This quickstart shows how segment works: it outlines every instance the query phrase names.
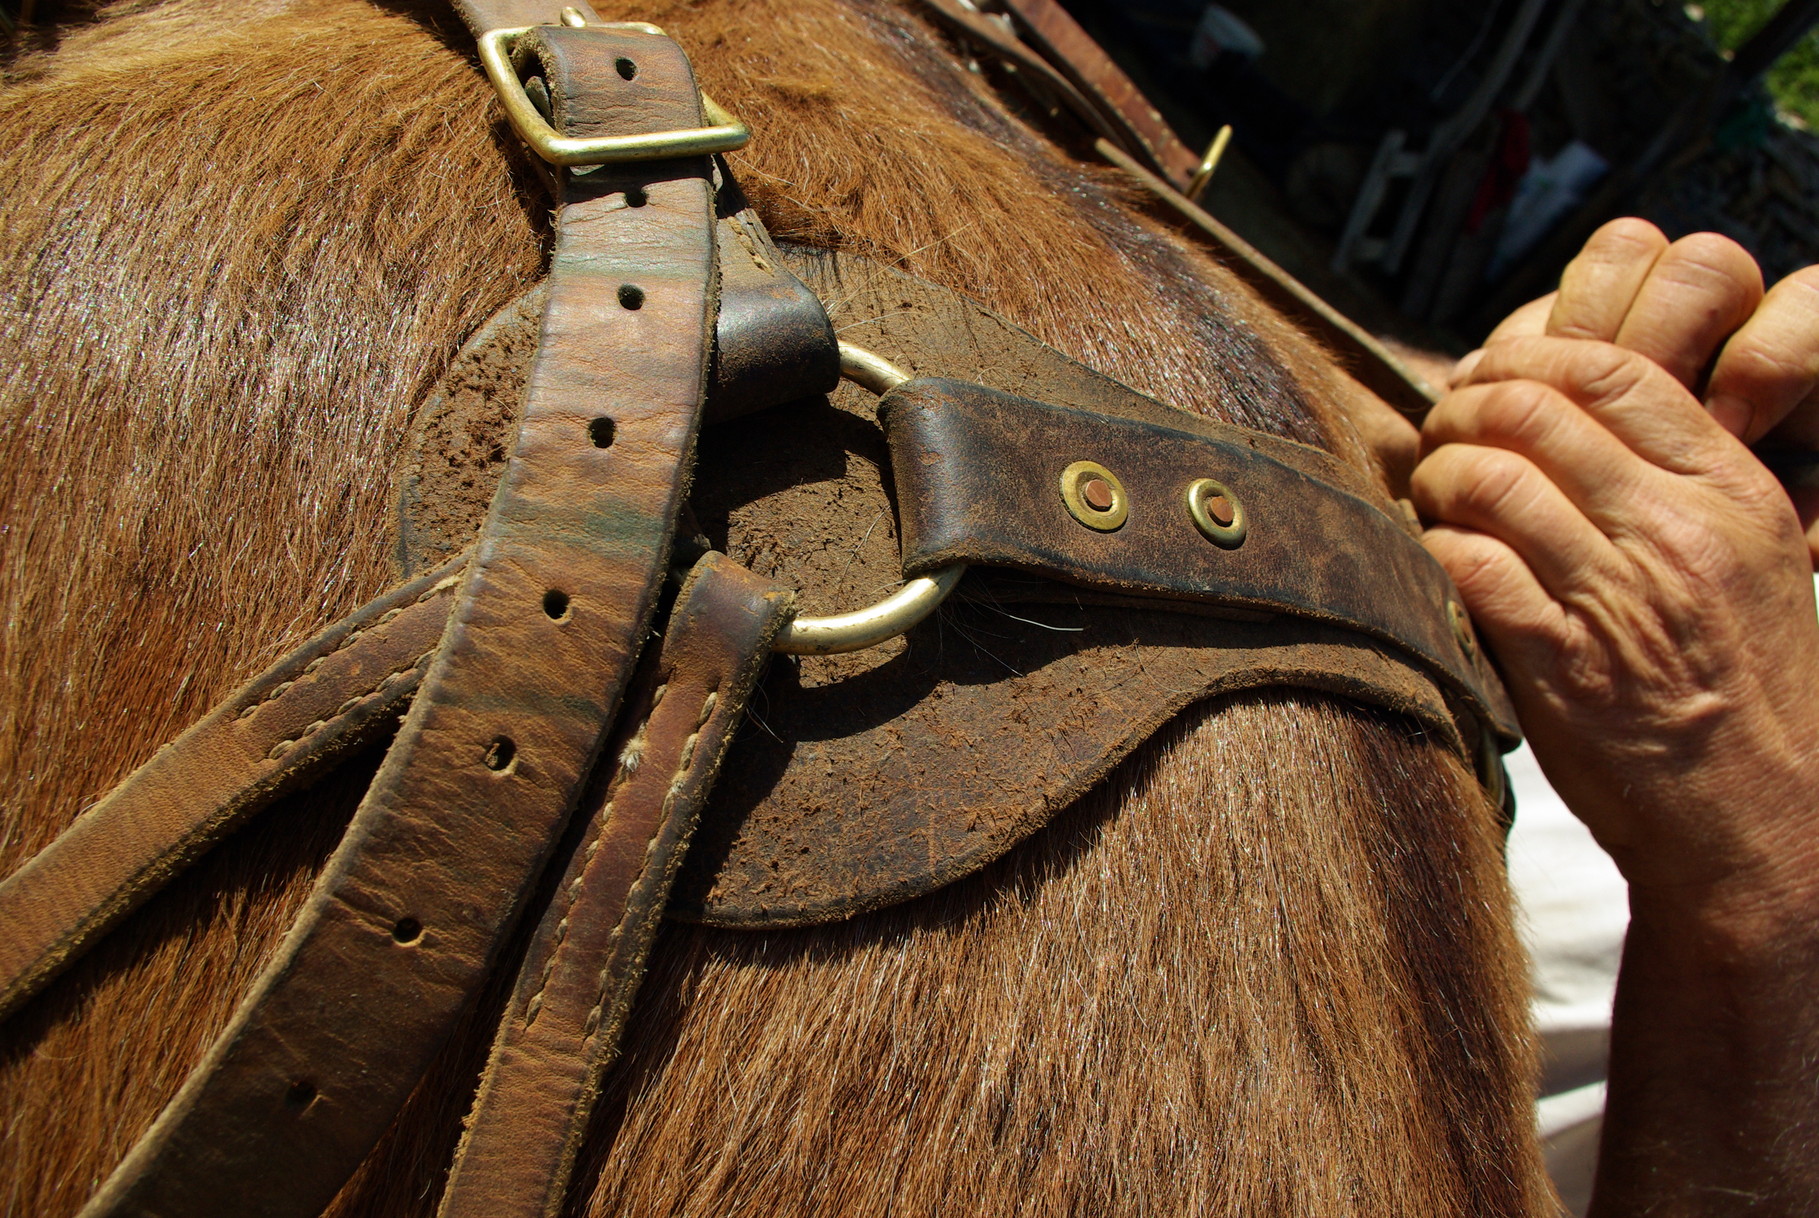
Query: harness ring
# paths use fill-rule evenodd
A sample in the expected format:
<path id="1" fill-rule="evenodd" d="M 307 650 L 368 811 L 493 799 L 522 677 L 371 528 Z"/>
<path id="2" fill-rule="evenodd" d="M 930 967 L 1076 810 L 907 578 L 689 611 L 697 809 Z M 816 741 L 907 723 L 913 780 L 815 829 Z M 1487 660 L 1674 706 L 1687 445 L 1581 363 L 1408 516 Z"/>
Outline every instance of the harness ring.
<path id="1" fill-rule="evenodd" d="M 947 598 L 966 569 L 966 564 L 955 564 L 907 581 L 895 593 L 869 606 L 848 613 L 821 617 L 797 617 L 783 627 L 772 646 L 775 653 L 817 655 L 848 653 L 872 647 L 904 633 L 922 621 Z M 910 375 L 885 359 L 861 347 L 841 341 L 839 351 L 842 377 L 881 395 L 910 379 Z"/>

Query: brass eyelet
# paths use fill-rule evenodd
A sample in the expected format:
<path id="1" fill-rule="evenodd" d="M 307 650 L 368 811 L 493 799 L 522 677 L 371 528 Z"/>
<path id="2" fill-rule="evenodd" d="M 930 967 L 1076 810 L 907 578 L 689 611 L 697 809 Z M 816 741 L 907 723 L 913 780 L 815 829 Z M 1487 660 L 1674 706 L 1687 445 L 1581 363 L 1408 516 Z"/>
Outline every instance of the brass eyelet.
<path id="1" fill-rule="evenodd" d="M 1060 478 L 1060 492 L 1067 510 L 1076 521 L 1096 531 L 1109 532 L 1122 528 L 1128 518 L 1129 500 L 1121 481 L 1104 466 L 1095 462 L 1082 460 L 1071 463 L 1062 472 Z"/>
<path id="2" fill-rule="evenodd" d="M 1468 660 L 1476 660 L 1478 652 L 1478 645 L 1469 615 L 1458 601 L 1449 599 L 1446 605 L 1446 611 L 1456 642 Z"/>
<path id="3" fill-rule="evenodd" d="M 1241 500 L 1225 485 L 1213 479 L 1203 478 L 1190 483 L 1185 491 L 1184 500 L 1189 518 L 1200 533 L 1215 544 L 1227 549 L 1236 548 L 1244 542 L 1248 529 L 1247 514 Z"/>

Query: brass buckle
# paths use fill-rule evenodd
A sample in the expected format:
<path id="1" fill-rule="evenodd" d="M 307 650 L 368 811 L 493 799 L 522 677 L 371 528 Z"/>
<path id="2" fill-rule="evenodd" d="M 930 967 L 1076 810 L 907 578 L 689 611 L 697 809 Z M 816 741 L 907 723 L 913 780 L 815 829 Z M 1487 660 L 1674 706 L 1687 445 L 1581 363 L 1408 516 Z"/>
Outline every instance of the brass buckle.
<path id="1" fill-rule="evenodd" d="M 642 134 L 577 138 L 563 137 L 547 122 L 529 98 L 510 61 L 510 51 L 517 38 L 538 27 L 490 29 L 478 38 L 480 59 L 502 103 L 508 121 L 520 138 L 543 160 L 554 165 L 569 167 L 717 154 L 737 150 L 749 141 L 750 129 L 703 93 L 701 104 L 711 126 Z M 630 22 L 594 25 L 590 28 L 634 29 L 663 37 L 664 31 L 650 23 Z"/>

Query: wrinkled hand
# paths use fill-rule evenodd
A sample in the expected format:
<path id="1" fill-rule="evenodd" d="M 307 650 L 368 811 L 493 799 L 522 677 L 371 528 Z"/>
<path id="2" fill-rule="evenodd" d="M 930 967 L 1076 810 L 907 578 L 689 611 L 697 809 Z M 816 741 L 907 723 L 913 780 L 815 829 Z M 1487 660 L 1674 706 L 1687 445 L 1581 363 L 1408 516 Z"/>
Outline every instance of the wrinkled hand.
<path id="1" fill-rule="evenodd" d="M 1601 230 L 1563 276 L 1561 291 L 1514 314 L 1462 368 L 1426 423 L 1410 493 L 1433 527 L 1427 538 L 1500 658 L 1526 731 L 1550 780 L 1612 855 L 1632 885 L 1632 904 L 1658 893 L 1681 905 L 1728 901 L 1731 909 L 1819 891 L 1819 639 L 1803 520 L 1786 492 L 1744 445 L 1772 432 L 1793 442 L 1819 433 L 1819 268 L 1800 272 L 1764 295 L 1756 265 L 1734 244 L 1710 234 L 1671 244 L 1642 221 L 1620 221 Z"/>

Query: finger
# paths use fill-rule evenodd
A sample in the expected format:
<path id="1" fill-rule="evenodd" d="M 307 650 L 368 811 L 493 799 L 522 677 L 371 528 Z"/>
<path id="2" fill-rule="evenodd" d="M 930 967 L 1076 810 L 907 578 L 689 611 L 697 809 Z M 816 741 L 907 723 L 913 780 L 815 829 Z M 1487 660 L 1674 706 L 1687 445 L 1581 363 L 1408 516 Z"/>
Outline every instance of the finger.
<path id="1" fill-rule="evenodd" d="M 1485 341 L 1485 345 L 1512 338 L 1533 336 L 1545 333 L 1547 320 L 1558 293 L 1550 293 L 1518 308 L 1493 330 Z M 1454 366 L 1447 379 L 1448 387 L 1455 387 L 1467 381 L 1483 353 L 1481 346 L 1460 359 Z"/>
<path id="2" fill-rule="evenodd" d="M 1725 344 L 1712 371 L 1706 398 L 1707 408 L 1722 426 L 1748 444 L 1781 427 L 1778 439 L 1806 448 L 1819 447 L 1819 267 L 1807 267 L 1788 276 L 1771 289 L 1751 316 Z"/>
<path id="3" fill-rule="evenodd" d="M 1551 337 L 1516 339 L 1490 348 L 1472 374 L 1472 385 L 1507 380 L 1532 380 L 1551 387 L 1570 399 L 1644 461 L 1677 474 L 1706 475 L 1727 467 L 1743 450 L 1714 420 L 1695 397 L 1650 359 L 1610 344 Z"/>
<path id="4" fill-rule="evenodd" d="M 1553 292 L 1519 307 L 1500 323 L 1485 340 L 1486 345 L 1508 338 L 1539 335 L 1547 332 L 1547 324 L 1558 297 L 1559 292 Z"/>
<path id="5" fill-rule="evenodd" d="M 1684 386 L 1697 387 L 1720 344 L 1749 319 L 1764 297 L 1760 271 L 1751 256 L 1736 242 L 1716 234 L 1701 233 L 1678 240 L 1661 253 L 1637 293 L 1613 341 L 1657 363 Z"/>
<path id="6" fill-rule="evenodd" d="M 1429 415 L 1422 432 L 1424 453 L 1439 453 L 1449 444 L 1501 449 L 1520 456 L 1534 467 L 1607 537 L 1634 532 L 1636 505 L 1650 475 L 1659 476 L 1637 453 L 1561 391 L 1535 380 L 1519 379 L 1466 386 L 1447 394 Z"/>
<path id="7" fill-rule="evenodd" d="M 1596 231 L 1562 273 L 1561 286 L 1547 322 L 1547 333 L 1564 337 L 1614 341 L 1635 298 L 1660 254 L 1668 248 L 1668 241 L 1656 226 L 1634 217 L 1610 221 Z"/>
<path id="8" fill-rule="evenodd" d="M 1612 543 L 1531 460 L 1503 448 L 1450 443 L 1425 456 L 1411 476 L 1411 497 L 1424 518 L 1495 537 L 1515 552 L 1553 600 L 1570 600 L 1614 575 L 1620 560 Z"/>
<path id="9" fill-rule="evenodd" d="M 1537 672 L 1558 647 L 1565 610 L 1548 592 L 1516 551 L 1497 537 L 1452 525 L 1438 524 L 1425 531 L 1422 542 L 1451 577 L 1474 624 L 1505 665 L 1522 672 Z"/>

